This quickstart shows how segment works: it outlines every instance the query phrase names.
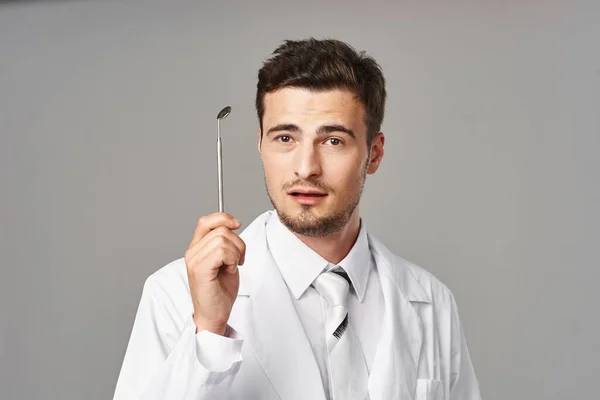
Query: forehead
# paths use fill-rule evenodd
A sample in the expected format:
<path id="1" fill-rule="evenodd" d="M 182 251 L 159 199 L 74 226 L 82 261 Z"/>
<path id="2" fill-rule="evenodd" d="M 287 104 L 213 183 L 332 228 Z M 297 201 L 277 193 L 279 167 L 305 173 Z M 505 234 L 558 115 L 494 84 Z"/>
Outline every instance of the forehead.
<path id="1" fill-rule="evenodd" d="M 364 106 L 353 92 L 343 89 L 336 89 L 321 91 L 315 91 L 305 88 L 285 87 L 266 94 L 264 100 L 265 111 L 263 117 L 263 123 L 265 127 L 281 123 L 310 124 L 318 124 L 328 122 L 335 122 L 350 125 L 356 129 L 365 128 L 364 121 Z"/>

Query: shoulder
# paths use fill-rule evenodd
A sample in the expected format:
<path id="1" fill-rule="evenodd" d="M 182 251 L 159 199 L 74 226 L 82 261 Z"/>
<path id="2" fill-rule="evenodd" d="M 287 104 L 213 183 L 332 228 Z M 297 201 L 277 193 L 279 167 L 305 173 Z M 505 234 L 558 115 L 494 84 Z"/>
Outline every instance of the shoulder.
<path id="1" fill-rule="evenodd" d="M 169 263 L 147 277 L 144 284 L 144 293 L 150 296 L 156 301 L 162 304 L 168 304 L 180 308 L 186 308 L 191 301 L 186 267 L 184 258 L 180 258 Z"/>
<path id="2" fill-rule="evenodd" d="M 187 272 L 184 258 L 182 257 L 173 261 L 162 267 L 153 273 L 147 278 L 146 282 L 150 282 L 152 285 L 165 286 L 175 286 L 183 284 L 187 285 Z"/>

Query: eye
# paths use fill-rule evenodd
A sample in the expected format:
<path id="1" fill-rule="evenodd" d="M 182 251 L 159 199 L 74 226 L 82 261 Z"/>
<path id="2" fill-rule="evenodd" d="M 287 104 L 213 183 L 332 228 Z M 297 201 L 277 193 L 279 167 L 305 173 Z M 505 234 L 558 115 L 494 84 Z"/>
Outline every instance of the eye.
<path id="1" fill-rule="evenodd" d="M 335 146 L 338 146 L 342 144 L 343 144 L 342 140 L 338 138 L 333 137 L 326 140 L 327 143 L 328 141 L 331 145 Z"/>
<path id="2" fill-rule="evenodd" d="M 291 137 L 287 135 L 281 135 L 277 137 L 276 136 L 275 140 L 283 143 L 289 143 L 291 141 Z"/>

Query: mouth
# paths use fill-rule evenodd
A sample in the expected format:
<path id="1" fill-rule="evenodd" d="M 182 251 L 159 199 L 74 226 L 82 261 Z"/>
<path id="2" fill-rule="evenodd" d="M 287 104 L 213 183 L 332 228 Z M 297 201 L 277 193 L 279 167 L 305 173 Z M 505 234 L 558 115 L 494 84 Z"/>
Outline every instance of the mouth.
<path id="1" fill-rule="evenodd" d="M 322 201 L 327 195 L 327 193 L 322 192 L 315 190 L 306 190 L 296 189 L 298 190 L 293 190 L 287 193 L 290 195 L 299 203 L 303 205 L 315 205 Z"/>
<path id="2" fill-rule="evenodd" d="M 287 193 L 295 197 L 323 197 L 327 195 L 327 193 L 322 192 L 314 190 L 294 190 Z"/>

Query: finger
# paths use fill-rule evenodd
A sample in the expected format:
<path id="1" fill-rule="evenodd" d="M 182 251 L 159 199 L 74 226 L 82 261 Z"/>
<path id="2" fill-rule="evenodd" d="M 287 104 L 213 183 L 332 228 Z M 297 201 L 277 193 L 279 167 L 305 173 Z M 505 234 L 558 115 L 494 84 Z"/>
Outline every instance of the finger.
<path id="1" fill-rule="evenodd" d="M 242 265 L 245 257 L 246 246 L 244 241 L 242 240 L 240 236 L 233 232 L 227 227 L 223 226 L 219 226 L 211 231 L 202 238 L 195 246 L 203 246 L 203 245 L 217 236 L 222 236 L 229 240 L 232 244 L 236 246 L 240 254 L 241 260 L 240 265 Z M 192 253 L 195 251 L 192 249 Z"/>
<path id="2" fill-rule="evenodd" d="M 189 258 L 187 264 L 190 268 L 197 269 L 195 266 L 202 265 L 201 269 L 207 271 L 216 270 L 225 265 L 230 265 L 232 262 L 237 264 L 240 258 L 240 253 L 236 246 L 223 236 L 218 235 L 202 246 L 200 248 L 196 253 Z"/>
<path id="3" fill-rule="evenodd" d="M 239 257 L 234 246 L 230 246 L 229 248 L 219 247 L 215 249 L 198 255 L 198 258 L 188 271 L 188 275 L 194 276 L 197 279 L 212 281 L 218 278 L 220 271 L 223 270 L 227 272 L 234 273 L 237 268 L 236 261 Z"/>
<path id="4" fill-rule="evenodd" d="M 200 217 L 197 224 L 192 240 L 192 243 L 195 243 L 212 230 L 220 226 L 225 226 L 231 229 L 236 229 L 240 227 L 241 223 L 235 218 L 232 215 L 224 213 L 214 213 L 209 215 Z"/>
<path id="5" fill-rule="evenodd" d="M 235 246 L 231 245 L 226 247 L 219 247 L 212 251 L 208 256 L 208 257 L 213 259 L 208 263 L 211 265 L 220 266 L 213 270 L 216 276 L 222 270 L 229 273 L 236 273 L 240 257 L 239 253 Z"/>
<path id="6" fill-rule="evenodd" d="M 196 243 L 209 232 L 215 228 L 219 226 L 225 226 L 231 229 L 237 229 L 241 226 L 241 222 L 237 219 L 231 215 L 226 213 L 214 213 L 207 216 L 203 216 L 199 218 L 198 222 L 191 241 L 189 247 L 193 246 Z"/>
<path id="7" fill-rule="evenodd" d="M 227 273 L 234 274 L 238 271 L 238 265 L 232 264 L 234 265 L 231 265 L 224 267 L 224 269 Z M 240 264 L 241 266 L 241 263 Z"/>
<path id="8" fill-rule="evenodd" d="M 234 245 L 238 249 L 242 261 L 239 265 L 243 264 L 245 253 L 246 246 L 243 240 L 235 233 L 231 231 L 228 227 L 224 226 L 219 226 L 209 232 L 204 236 L 197 242 L 190 247 L 186 253 L 186 258 L 193 258 L 195 254 L 199 252 L 206 244 L 212 241 L 215 237 L 221 236 L 226 239 Z"/>

